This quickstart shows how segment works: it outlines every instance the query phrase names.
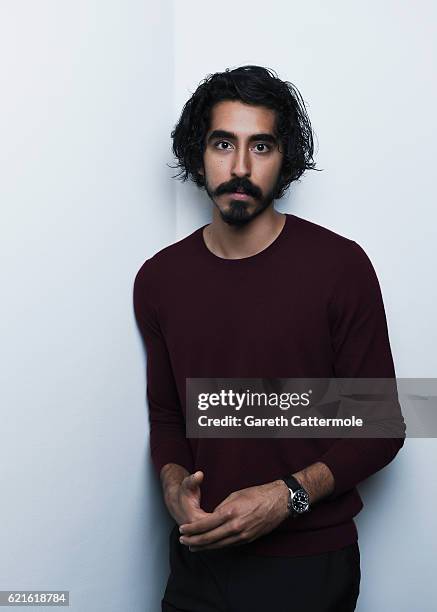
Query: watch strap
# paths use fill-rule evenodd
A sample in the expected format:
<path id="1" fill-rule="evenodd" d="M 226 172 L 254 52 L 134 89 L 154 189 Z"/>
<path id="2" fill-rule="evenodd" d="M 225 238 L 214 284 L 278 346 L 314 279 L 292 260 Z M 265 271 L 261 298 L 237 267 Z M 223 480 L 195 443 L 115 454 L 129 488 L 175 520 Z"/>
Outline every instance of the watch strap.
<path id="1" fill-rule="evenodd" d="M 299 489 L 303 489 L 302 485 L 292 476 L 288 476 L 290 477 L 286 477 L 282 478 L 286 484 L 288 488 L 292 490 L 294 492 Z"/>
<path id="2" fill-rule="evenodd" d="M 298 490 L 303 490 L 308 495 L 305 489 L 297 480 L 297 479 L 292 476 L 284 477 L 282 479 L 290 490 L 294 493 Z M 295 518 L 301 514 L 296 512 L 292 505 L 291 493 L 287 505 L 291 518 Z M 307 511 L 311 510 L 309 507 Z"/>

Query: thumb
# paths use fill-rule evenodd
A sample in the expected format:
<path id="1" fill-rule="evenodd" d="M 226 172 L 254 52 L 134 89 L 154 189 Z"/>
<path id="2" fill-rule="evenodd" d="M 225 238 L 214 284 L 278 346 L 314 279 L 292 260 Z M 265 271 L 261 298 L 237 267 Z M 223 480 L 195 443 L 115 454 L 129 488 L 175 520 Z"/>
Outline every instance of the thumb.
<path id="1" fill-rule="evenodd" d="M 201 483 L 205 474 L 201 471 L 196 471 L 196 472 L 192 474 L 186 478 L 186 484 L 188 488 L 193 489 L 197 488 Z"/>

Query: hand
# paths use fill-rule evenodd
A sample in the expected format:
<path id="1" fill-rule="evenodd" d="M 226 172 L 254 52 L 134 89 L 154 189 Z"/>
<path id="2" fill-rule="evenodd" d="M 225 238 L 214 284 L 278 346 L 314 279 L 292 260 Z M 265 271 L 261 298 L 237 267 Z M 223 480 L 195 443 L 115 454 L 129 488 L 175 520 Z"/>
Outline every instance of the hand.
<path id="1" fill-rule="evenodd" d="M 201 496 L 200 485 L 203 480 L 204 474 L 202 471 L 198 471 L 193 474 L 187 476 L 177 485 L 173 485 L 165 497 L 166 504 L 170 513 L 179 525 L 211 516 L 211 513 L 204 512 L 200 507 L 200 500 Z"/>
<path id="2" fill-rule="evenodd" d="M 189 546 L 190 551 L 204 550 L 248 543 L 270 532 L 288 516 L 287 502 L 289 493 L 287 487 L 283 481 L 275 481 L 268 484 L 246 488 L 232 493 L 216 507 L 212 513 L 205 517 L 201 517 L 191 522 L 180 524 L 180 532 L 184 534 L 181 543 Z"/>

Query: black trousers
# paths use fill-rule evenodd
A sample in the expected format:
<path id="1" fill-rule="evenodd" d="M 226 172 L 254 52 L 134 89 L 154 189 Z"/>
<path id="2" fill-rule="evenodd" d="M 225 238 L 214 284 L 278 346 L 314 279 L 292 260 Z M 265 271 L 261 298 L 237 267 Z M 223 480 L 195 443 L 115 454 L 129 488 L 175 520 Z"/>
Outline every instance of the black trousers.
<path id="1" fill-rule="evenodd" d="M 278 557 L 251 555 L 244 552 L 244 546 L 239 546 L 190 552 L 187 546 L 180 543 L 178 525 L 174 526 L 169 536 L 170 573 L 161 605 L 161 612 L 354 612 L 358 598 L 361 575 L 360 566 L 360 555 L 358 542 L 338 550 L 310 556 Z"/>

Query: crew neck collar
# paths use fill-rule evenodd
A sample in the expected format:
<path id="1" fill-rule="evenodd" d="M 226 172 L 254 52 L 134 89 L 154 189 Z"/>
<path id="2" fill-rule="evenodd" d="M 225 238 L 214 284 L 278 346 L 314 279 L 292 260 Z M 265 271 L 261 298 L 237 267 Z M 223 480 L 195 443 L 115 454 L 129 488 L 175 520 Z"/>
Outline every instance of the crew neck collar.
<path id="1" fill-rule="evenodd" d="M 290 229 L 292 223 L 293 215 L 289 213 L 283 213 L 285 216 L 285 221 L 281 231 L 272 243 L 258 253 L 247 257 L 239 258 L 225 258 L 214 254 L 206 245 L 203 235 L 204 228 L 208 226 L 209 223 L 204 225 L 197 230 L 197 242 L 198 242 L 203 255 L 208 258 L 211 262 L 215 262 L 219 265 L 240 266 L 260 261 L 268 257 L 276 251 L 284 241 Z"/>

